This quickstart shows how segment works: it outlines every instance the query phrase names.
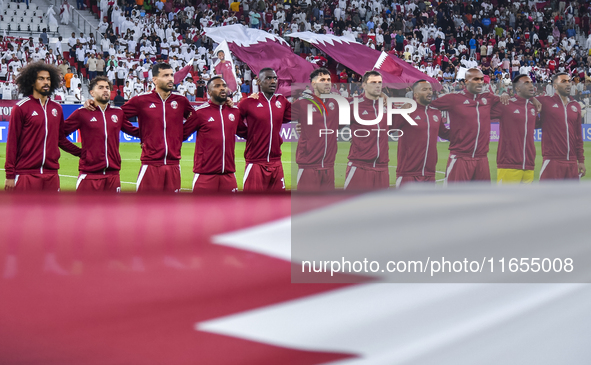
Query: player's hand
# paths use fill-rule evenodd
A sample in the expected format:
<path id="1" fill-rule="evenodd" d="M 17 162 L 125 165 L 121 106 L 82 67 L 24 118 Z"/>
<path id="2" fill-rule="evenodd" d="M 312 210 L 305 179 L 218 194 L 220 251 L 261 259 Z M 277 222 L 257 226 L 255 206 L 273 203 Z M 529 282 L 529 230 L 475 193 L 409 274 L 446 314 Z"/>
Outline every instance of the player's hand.
<path id="1" fill-rule="evenodd" d="M 6 191 L 10 191 L 14 190 L 15 186 L 15 179 L 6 179 L 5 182 L 5 189 Z"/>
<path id="2" fill-rule="evenodd" d="M 579 164 L 578 162 L 578 168 L 580 177 L 584 177 L 586 173 L 586 168 L 584 162 L 580 162 Z"/>
<path id="3" fill-rule="evenodd" d="M 531 98 L 531 102 L 533 103 L 536 108 L 539 114 L 541 112 L 542 108 L 542 104 L 535 98 Z"/>
<path id="4" fill-rule="evenodd" d="M 509 100 L 510 98 L 509 94 L 505 93 L 504 93 L 500 96 L 500 100 L 503 105 L 507 105 L 509 104 Z"/>
<path id="5" fill-rule="evenodd" d="M 97 110 L 96 109 L 96 105 L 93 99 L 87 99 L 84 103 L 83 107 L 88 110 L 93 111 Z"/>
<path id="6" fill-rule="evenodd" d="M 234 103 L 232 99 L 231 98 L 227 98 L 224 104 L 225 105 L 230 106 L 228 107 L 233 107 L 234 105 Z"/>
<path id="7" fill-rule="evenodd" d="M 295 128 L 297 133 L 300 134 L 301 134 L 301 123 L 299 122 L 297 123 Z"/>
<path id="8" fill-rule="evenodd" d="M 402 105 L 401 108 L 402 109 L 409 109 L 413 106 L 409 103 L 406 103 Z"/>
<path id="9" fill-rule="evenodd" d="M 247 97 L 249 98 L 258 99 L 259 97 L 259 93 L 252 93 L 252 94 Z"/>

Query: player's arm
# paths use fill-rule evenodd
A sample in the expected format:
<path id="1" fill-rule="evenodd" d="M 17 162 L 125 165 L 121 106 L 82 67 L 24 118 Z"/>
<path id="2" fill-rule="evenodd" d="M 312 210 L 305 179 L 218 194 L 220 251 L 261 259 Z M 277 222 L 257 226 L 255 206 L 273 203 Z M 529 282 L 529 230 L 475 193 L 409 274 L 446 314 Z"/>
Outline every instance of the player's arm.
<path id="1" fill-rule="evenodd" d="M 13 190 L 15 186 L 15 176 L 16 178 L 15 168 L 18 148 L 20 141 L 20 136 L 22 132 L 22 122 L 23 114 L 21 108 L 17 105 L 15 105 L 12 110 L 8 131 L 6 150 L 5 172 L 6 174 L 5 190 Z"/>
<path id="2" fill-rule="evenodd" d="M 283 116 L 283 120 L 282 123 L 290 123 L 292 120 L 292 113 L 291 111 L 292 107 L 291 102 L 290 102 L 285 98 L 283 98 L 285 103 L 286 103 L 286 108 Z"/>
<path id="3" fill-rule="evenodd" d="M 195 112 L 194 108 L 188 100 L 189 99 L 184 98 L 183 100 L 182 98 L 184 105 L 185 103 L 184 108 L 183 115 L 185 119 L 188 119 L 191 114 Z"/>
<path id="4" fill-rule="evenodd" d="M 134 126 L 133 125 L 124 115 L 123 122 L 121 128 L 121 130 L 125 133 L 134 137 L 140 138 L 140 135 L 139 128 Z"/>
<path id="5" fill-rule="evenodd" d="M 203 111 L 199 110 L 193 110 L 193 111 L 190 115 L 186 121 L 183 126 L 183 141 L 184 141 L 196 131 L 198 131 L 201 125 L 200 120 L 202 118 L 200 118 L 203 113 Z"/>
<path id="6" fill-rule="evenodd" d="M 126 119 L 130 119 L 138 116 L 139 110 L 140 108 L 137 102 L 137 97 L 133 97 L 127 101 L 121 108 L 123 111 Z M 85 103 L 85 108 L 86 106 L 86 101 Z"/>
<path id="7" fill-rule="evenodd" d="M 456 94 L 446 94 L 432 101 L 430 105 L 432 107 L 441 110 L 448 110 L 452 108 L 455 104 L 456 102 Z"/>
<path id="8" fill-rule="evenodd" d="M 581 177 L 585 176 L 586 172 L 584 150 L 584 146 L 582 132 L 582 114 L 583 113 L 579 112 L 576 125 L 577 126 L 576 131 L 576 148 L 578 164 L 578 170 Z"/>
<path id="9" fill-rule="evenodd" d="M 66 137 L 79 128 L 79 118 L 76 116 L 80 116 L 77 109 L 68 119 L 70 123 L 66 123 L 63 118 L 63 112 L 61 118 L 60 123 L 58 146 L 66 152 L 76 156 L 81 157 L 82 149 L 71 142 Z"/>
<path id="10" fill-rule="evenodd" d="M 503 109 L 504 105 L 501 103 L 497 103 L 492 105 L 494 106 L 491 108 L 490 117 L 492 119 L 497 119 L 502 120 Z"/>
<path id="11" fill-rule="evenodd" d="M 249 138 L 247 133 L 248 129 L 247 110 L 247 106 L 246 108 L 247 103 L 243 101 L 243 102 L 239 103 L 238 108 L 240 112 L 239 123 L 238 122 L 237 132 L 236 134 L 240 137 L 245 139 Z"/>
<path id="12" fill-rule="evenodd" d="M 240 115 L 239 117 L 236 135 L 242 138 L 246 139 L 247 137 L 247 126 L 242 117 Z"/>
<path id="13" fill-rule="evenodd" d="M 448 126 L 447 127 L 443 121 L 443 118 L 440 114 L 441 121 L 439 125 L 439 127 L 438 136 L 441 138 L 449 141 L 450 139 L 450 130 Z"/>

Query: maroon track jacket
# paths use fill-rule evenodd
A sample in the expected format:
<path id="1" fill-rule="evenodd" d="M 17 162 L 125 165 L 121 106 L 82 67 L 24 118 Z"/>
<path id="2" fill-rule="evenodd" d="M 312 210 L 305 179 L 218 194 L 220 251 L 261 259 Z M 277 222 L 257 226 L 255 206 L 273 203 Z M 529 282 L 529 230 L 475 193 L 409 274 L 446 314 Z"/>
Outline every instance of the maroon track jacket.
<path id="1" fill-rule="evenodd" d="M 545 160 L 566 160 L 582 162 L 585 160 L 582 133 L 582 124 L 581 108 L 579 103 L 569 98 L 567 105 L 563 103 L 558 93 L 551 97 L 547 96 L 537 97 L 537 99 L 542 105 L 542 109 L 538 126 L 542 128 L 542 155 Z"/>
<path id="2" fill-rule="evenodd" d="M 500 136 L 497 157 L 497 167 L 507 169 L 534 170 L 535 166 L 536 149 L 534 142 L 534 134 L 537 116 L 537 110 L 530 100 L 517 96 L 510 99 L 509 105 L 504 105 L 500 103 L 494 106 L 491 112 L 491 118 L 500 120 Z"/>
<path id="3" fill-rule="evenodd" d="M 269 100 L 263 92 L 260 92 L 258 99 L 250 98 L 243 99 L 238 106 L 244 123 L 248 130 L 246 138 L 245 159 L 247 164 L 252 163 L 262 163 L 281 160 L 281 145 L 283 142 L 280 134 L 282 123 L 287 123 L 291 121 L 291 104 L 282 94 L 274 94 Z"/>
<path id="4" fill-rule="evenodd" d="M 17 174 L 56 174 L 59 167 L 60 148 L 74 155 L 79 156 L 81 152 L 80 148 L 67 140 L 64 130 L 64 120 L 61 105 L 48 98 L 44 107 L 39 100 L 30 96 L 25 98 L 15 105 L 12 110 L 7 139 L 5 168 L 6 172 L 6 179 L 14 179 Z"/>
<path id="5" fill-rule="evenodd" d="M 418 124 L 415 126 L 410 125 L 401 115 L 395 115 L 393 122 L 393 128 L 402 130 L 404 134 L 398 139 L 397 170 L 397 176 L 435 176 L 436 166 L 438 160 L 437 145 L 438 136 L 444 139 L 449 139 L 449 130 L 445 125 L 440 111 L 436 109 L 417 103 L 417 109 L 408 115 Z"/>
<path id="6" fill-rule="evenodd" d="M 245 127 L 241 120 L 240 110 L 236 107 L 231 107 L 207 102 L 196 108 L 184 125 L 184 137 L 188 138 L 193 132 L 197 131 L 197 135 L 195 143 L 194 165 L 193 172 L 197 174 L 214 174 L 235 173 L 235 136 L 240 128 L 239 135 L 245 136 Z"/>
<path id="7" fill-rule="evenodd" d="M 164 101 L 156 91 L 136 95 L 122 106 L 124 112 L 127 119 L 137 116 L 140 136 L 143 146 L 141 157 L 142 164 L 153 165 L 178 165 L 181 158 L 181 148 L 183 140 L 183 120 L 189 116 L 193 109 L 187 98 L 173 92 Z"/>
<path id="8" fill-rule="evenodd" d="M 348 158 L 353 164 L 375 167 L 387 167 L 389 160 L 389 138 L 387 133 L 390 128 L 387 124 L 387 114 L 384 109 L 382 118 L 377 125 L 363 125 L 356 122 L 354 118 L 354 105 L 351 101 L 351 145 Z M 358 107 L 359 117 L 363 120 L 372 120 L 377 118 L 379 114 L 379 108 L 384 108 L 383 104 L 378 100 L 371 100 L 364 97 L 359 97 L 359 102 Z"/>
<path id="9" fill-rule="evenodd" d="M 292 104 L 292 119 L 298 121 L 301 125 L 301 131 L 297 145 L 296 156 L 296 162 L 302 168 L 333 168 L 337 151 L 337 134 L 339 126 L 338 121 L 338 110 L 336 102 L 331 99 L 323 99 L 327 110 L 319 111 L 313 103 L 305 98 L 301 98 Z M 308 125 L 308 108 L 309 104 L 312 108 L 312 125 Z"/>
<path id="10" fill-rule="evenodd" d="M 492 107 L 500 102 L 500 98 L 492 93 L 472 94 L 466 90 L 455 93 L 447 94 L 433 101 L 429 106 L 441 110 L 448 111 L 450 122 L 450 153 L 462 157 L 486 157 L 489 150 L 491 121 L 490 114 Z"/>
<path id="11" fill-rule="evenodd" d="M 84 108 L 77 109 L 65 120 L 65 131 L 66 135 L 71 133 L 79 128 L 82 144 L 82 152 L 79 164 L 79 171 L 82 173 L 91 174 L 101 173 L 105 174 L 114 173 L 118 173 L 121 168 L 121 157 L 119 151 L 120 131 L 123 130 L 124 132 L 133 136 L 139 137 L 139 129 L 131 124 L 125 117 L 123 110 L 118 107 L 111 107 L 108 104 L 104 112 L 98 105 L 96 111 L 90 111 Z"/>

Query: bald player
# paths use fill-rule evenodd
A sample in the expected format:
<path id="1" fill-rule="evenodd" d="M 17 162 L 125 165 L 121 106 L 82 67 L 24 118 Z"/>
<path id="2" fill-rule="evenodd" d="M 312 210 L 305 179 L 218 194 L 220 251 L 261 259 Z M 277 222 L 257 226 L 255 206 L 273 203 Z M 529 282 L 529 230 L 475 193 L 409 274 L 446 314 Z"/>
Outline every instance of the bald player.
<path id="1" fill-rule="evenodd" d="M 451 182 L 482 181 L 490 181 L 490 169 L 487 154 L 489 150 L 491 121 L 491 108 L 501 102 L 501 98 L 489 92 L 483 93 L 484 87 L 484 75 L 480 70 L 473 68 L 466 72 L 465 81 L 466 88 L 460 92 L 447 94 L 433 101 L 430 106 L 448 112 L 450 125 L 450 155 L 448 161 L 444 186 Z M 508 95 L 504 94 L 504 98 L 508 100 Z"/>

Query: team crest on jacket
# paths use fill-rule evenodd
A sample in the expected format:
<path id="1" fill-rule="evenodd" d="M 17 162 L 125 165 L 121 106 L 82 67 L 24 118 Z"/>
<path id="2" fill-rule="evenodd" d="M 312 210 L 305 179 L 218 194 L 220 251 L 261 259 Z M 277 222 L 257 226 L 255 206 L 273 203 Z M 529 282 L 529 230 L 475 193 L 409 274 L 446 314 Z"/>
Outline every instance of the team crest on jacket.
<path id="1" fill-rule="evenodd" d="M 234 114 L 229 114 L 229 120 L 231 121 L 235 121 L 235 119 Z"/>
<path id="2" fill-rule="evenodd" d="M 171 107 L 174 109 L 177 109 L 178 107 L 178 103 L 176 101 L 172 101 L 171 103 Z"/>
<path id="3" fill-rule="evenodd" d="M 483 98 L 481 99 L 483 104 L 486 105 L 487 103 L 487 99 L 485 98 Z"/>
<path id="4" fill-rule="evenodd" d="M 536 115 L 535 110 L 536 109 L 531 109 L 530 112 L 531 110 L 531 115 L 534 116 Z"/>
<path id="5" fill-rule="evenodd" d="M 433 118 L 434 122 L 438 122 L 439 120 L 438 116 L 434 115 Z"/>
<path id="6" fill-rule="evenodd" d="M 334 110 L 335 108 L 335 106 L 333 102 L 329 103 L 329 108 L 330 110 Z"/>
<path id="7" fill-rule="evenodd" d="M 118 117 L 116 115 L 112 115 L 111 118 L 111 120 L 115 123 L 119 122 L 118 121 Z"/>
<path id="8" fill-rule="evenodd" d="M 576 106 L 572 105 L 571 104 L 571 109 L 573 112 L 577 112 L 578 110 Z"/>
<path id="9" fill-rule="evenodd" d="M 54 117 L 58 115 L 58 113 L 56 109 L 52 109 L 52 114 Z"/>
<path id="10" fill-rule="evenodd" d="M 277 108 L 281 108 L 282 107 L 282 103 L 281 105 L 280 101 L 276 101 L 276 102 L 275 104 Z"/>

